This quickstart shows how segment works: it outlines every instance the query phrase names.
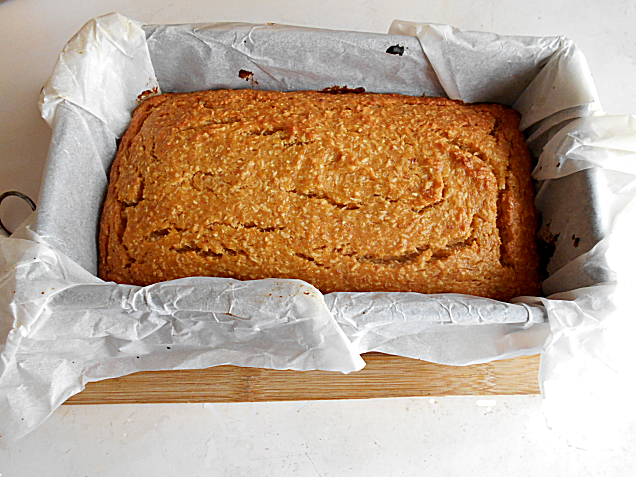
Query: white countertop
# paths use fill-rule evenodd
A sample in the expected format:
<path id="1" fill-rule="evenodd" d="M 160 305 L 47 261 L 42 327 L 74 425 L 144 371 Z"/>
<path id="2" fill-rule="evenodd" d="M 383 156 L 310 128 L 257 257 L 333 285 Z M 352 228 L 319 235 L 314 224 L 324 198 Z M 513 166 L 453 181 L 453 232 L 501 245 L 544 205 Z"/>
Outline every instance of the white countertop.
<path id="1" fill-rule="evenodd" d="M 230 476 L 299 475 L 339 476 L 376 475 L 431 475 L 620 476 L 633 473 L 636 455 L 629 447 L 607 451 L 577 449 L 546 427 L 539 396 L 501 396 L 309 402 L 211 405 L 144 405 L 62 406 L 42 427 L 9 448 L 0 450 L 0 476 L 226 475 Z M 0 192 L 17 189 L 36 199 L 50 135 L 49 128 L 39 115 L 37 98 L 65 42 L 90 18 L 114 11 L 147 23 L 174 23 L 215 21 L 272 22 L 326 28 L 386 32 L 393 19 L 451 24 L 463 28 L 514 35 L 567 36 L 580 47 L 588 60 L 604 110 L 612 114 L 636 114 L 636 3 L 632 0 L 540 0 L 536 2 L 465 0 L 438 1 L 428 0 L 373 0 L 304 2 L 284 0 L 208 1 L 180 1 L 108 0 L 104 2 L 24 0 L 0 1 Z M 14 229 L 29 212 L 16 198 L 0 207 L 1 220 Z"/>
<path id="2" fill-rule="evenodd" d="M 416 476 L 428 475 L 485 477 L 500 476 L 572 477 L 591 476 L 619 477 L 628 475 L 636 460 L 632 451 L 584 451 L 569 445 L 546 427 L 540 409 L 540 397 L 510 397 L 467 397 L 303 402 L 243 404 L 62 406 L 42 427 L 7 451 L 0 451 L 0 472 L 3 477 L 28 476 L 66 477 L 71 476 L 319 476 L 323 477 Z"/>

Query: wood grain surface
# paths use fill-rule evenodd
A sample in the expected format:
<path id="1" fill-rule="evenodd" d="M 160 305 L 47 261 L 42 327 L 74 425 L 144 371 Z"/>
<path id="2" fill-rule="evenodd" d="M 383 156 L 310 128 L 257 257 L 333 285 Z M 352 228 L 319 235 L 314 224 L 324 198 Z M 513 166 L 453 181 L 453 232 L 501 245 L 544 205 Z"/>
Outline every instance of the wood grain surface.
<path id="1" fill-rule="evenodd" d="M 539 393 L 538 377 L 539 355 L 527 356 L 470 366 L 446 366 L 413 359 L 368 352 L 363 357 L 367 364 L 363 370 L 348 375 L 332 372 L 314 371 L 298 372 L 224 366 L 195 370 L 141 372 L 119 378 L 89 383 L 84 391 L 70 398 L 66 404 L 201 403 L 351 399 L 429 396 L 470 395 L 522 395 Z"/>

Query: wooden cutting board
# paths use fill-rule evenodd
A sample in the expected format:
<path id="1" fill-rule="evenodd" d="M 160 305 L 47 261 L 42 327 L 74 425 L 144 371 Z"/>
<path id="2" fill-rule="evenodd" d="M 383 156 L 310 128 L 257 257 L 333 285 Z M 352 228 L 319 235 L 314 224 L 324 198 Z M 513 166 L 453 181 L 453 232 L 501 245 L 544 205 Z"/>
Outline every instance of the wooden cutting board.
<path id="1" fill-rule="evenodd" d="M 465 395 L 523 395 L 539 393 L 538 377 L 539 355 L 529 356 L 470 366 L 448 366 L 378 353 L 367 353 L 362 356 L 367 365 L 360 371 L 346 375 L 340 373 L 316 371 L 283 371 L 225 366 L 194 370 L 141 372 L 119 378 L 89 383 L 84 391 L 70 398 L 67 404 L 203 403 L 383 398 L 398 397 Z"/>

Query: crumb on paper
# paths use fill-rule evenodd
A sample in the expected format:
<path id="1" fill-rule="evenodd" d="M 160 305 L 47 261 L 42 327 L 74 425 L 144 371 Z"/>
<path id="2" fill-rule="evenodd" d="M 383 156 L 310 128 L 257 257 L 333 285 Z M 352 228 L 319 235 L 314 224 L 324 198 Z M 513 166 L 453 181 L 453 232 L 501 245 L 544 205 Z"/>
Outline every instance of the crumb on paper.
<path id="1" fill-rule="evenodd" d="M 150 89 L 144 91 L 140 94 L 138 95 L 137 100 L 138 103 L 141 103 L 148 98 L 159 94 L 159 90 L 158 86 L 155 86 Z"/>
<path id="2" fill-rule="evenodd" d="M 393 45 L 389 47 L 386 51 L 386 53 L 394 55 L 402 56 L 405 50 L 405 47 L 398 44 L 397 45 Z"/>
<path id="3" fill-rule="evenodd" d="M 254 73 L 250 71 L 242 69 L 241 69 L 238 74 L 240 78 L 250 82 L 252 86 L 253 86 L 257 84 L 259 83 L 254 78 Z"/>
<path id="4" fill-rule="evenodd" d="M 335 85 L 331 87 L 325 88 L 320 91 L 324 93 L 335 94 L 347 94 L 351 93 L 356 94 L 361 94 L 366 92 L 365 87 L 350 88 L 347 86 L 341 86 Z"/>

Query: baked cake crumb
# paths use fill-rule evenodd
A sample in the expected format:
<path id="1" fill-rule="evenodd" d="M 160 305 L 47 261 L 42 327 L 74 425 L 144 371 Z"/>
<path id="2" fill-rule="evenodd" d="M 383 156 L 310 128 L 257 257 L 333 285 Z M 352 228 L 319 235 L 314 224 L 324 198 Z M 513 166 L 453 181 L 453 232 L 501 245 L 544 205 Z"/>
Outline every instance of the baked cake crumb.
<path id="1" fill-rule="evenodd" d="M 124 284 L 144 285 L 190 276 L 230 277 L 243 280 L 271 277 L 304 279 L 325 293 L 337 291 L 399 291 L 470 294 L 502 300 L 539 293 L 538 260 L 535 237 L 537 219 L 533 204 L 534 191 L 530 175 L 532 160 L 519 129 L 519 115 L 514 110 L 495 104 L 468 105 L 446 99 L 369 93 L 336 95 L 319 92 L 283 92 L 244 90 L 219 90 L 184 94 L 165 94 L 146 99 L 136 111 L 116 155 L 101 221 L 99 277 Z"/>

